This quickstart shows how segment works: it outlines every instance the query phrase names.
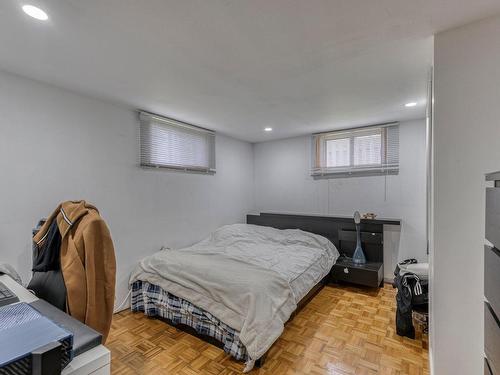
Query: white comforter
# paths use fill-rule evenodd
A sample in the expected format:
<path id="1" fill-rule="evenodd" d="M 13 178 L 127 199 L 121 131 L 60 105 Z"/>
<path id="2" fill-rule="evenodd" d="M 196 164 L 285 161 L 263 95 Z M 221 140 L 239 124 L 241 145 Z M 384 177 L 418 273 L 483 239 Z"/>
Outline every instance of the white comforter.
<path id="1" fill-rule="evenodd" d="M 269 227 L 245 224 L 235 224 L 224 226 L 213 232 L 211 236 L 191 247 L 203 251 L 207 250 L 239 259 L 263 268 L 273 270 L 288 281 L 292 290 L 296 303 L 300 301 L 320 280 L 326 276 L 339 256 L 339 253 L 334 245 L 326 238 L 312 233 L 294 229 L 282 230 Z"/>
<path id="2" fill-rule="evenodd" d="M 297 302 L 318 282 L 329 272 L 339 255 L 334 245 L 324 237 L 299 230 L 278 230 L 273 228 L 243 224 L 223 226 L 204 240 L 190 247 L 178 250 L 161 251 L 142 260 L 131 275 L 130 283 L 139 280 L 148 281 L 177 296 L 186 300 L 207 311 L 231 327 L 240 332 L 240 339 L 247 349 L 250 359 L 246 369 L 251 369 L 255 360 L 262 356 L 282 333 L 284 325 L 296 307 Z"/>

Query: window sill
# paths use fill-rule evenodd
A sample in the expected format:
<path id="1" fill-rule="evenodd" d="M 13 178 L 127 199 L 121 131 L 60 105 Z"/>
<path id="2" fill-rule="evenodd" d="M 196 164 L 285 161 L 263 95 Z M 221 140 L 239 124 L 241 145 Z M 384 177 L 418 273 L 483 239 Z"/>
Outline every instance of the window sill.
<path id="1" fill-rule="evenodd" d="M 363 171 L 343 172 L 321 173 L 315 173 L 311 174 L 314 180 L 323 179 L 351 178 L 358 177 L 382 176 L 393 175 L 398 175 L 400 170 L 392 170 L 383 170 Z"/>

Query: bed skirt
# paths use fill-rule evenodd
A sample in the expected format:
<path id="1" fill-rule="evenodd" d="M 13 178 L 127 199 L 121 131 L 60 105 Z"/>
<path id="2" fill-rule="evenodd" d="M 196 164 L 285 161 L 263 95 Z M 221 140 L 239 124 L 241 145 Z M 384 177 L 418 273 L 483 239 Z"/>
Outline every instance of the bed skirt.
<path id="1" fill-rule="evenodd" d="M 132 284 L 131 309 L 134 312 L 142 312 L 148 316 L 166 319 L 174 325 L 183 324 L 193 328 L 198 334 L 209 336 L 222 343 L 224 352 L 241 361 L 247 361 L 248 357 L 246 348 L 239 339 L 239 332 L 228 326 L 209 313 L 197 307 L 185 300 L 177 297 L 167 292 L 160 287 L 156 285 L 141 281 L 137 281 Z"/>

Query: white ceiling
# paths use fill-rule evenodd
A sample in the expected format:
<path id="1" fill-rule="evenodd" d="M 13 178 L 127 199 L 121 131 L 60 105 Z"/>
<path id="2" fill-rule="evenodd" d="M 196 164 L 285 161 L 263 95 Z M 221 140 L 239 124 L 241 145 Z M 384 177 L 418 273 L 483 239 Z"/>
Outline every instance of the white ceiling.
<path id="1" fill-rule="evenodd" d="M 388 121 L 424 117 L 426 76 L 432 61 L 432 33 L 500 12 L 500 0 L 174 0 L 25 0 L 46 10 L 50 17 L 48 22 L 37 21 L 23 14 L 20 0 L 1 0 L 0 5 L 0 68 L 52 84 L 210 128 L 252 142 L 287 137 L 325 130 Z M 418 107 L 407 109 L 403 104 L 410 101 L 419 101 Z M 262 131 L 267 125 L 275 128 L 271 134 Z"/>

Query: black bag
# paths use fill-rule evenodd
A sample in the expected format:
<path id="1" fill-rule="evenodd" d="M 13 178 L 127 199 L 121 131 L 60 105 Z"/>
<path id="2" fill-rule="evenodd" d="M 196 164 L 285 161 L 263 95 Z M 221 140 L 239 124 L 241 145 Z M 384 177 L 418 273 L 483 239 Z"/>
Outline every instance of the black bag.
<path id="1" fill-rule="evenodd" d="M 396 297 L 397 306 L 396 313 L 396 332 L 398 335 L 408 337 L 414 340 L 415 336 L 415 330 L 413 324 L 413 309 L 418 306 L 420 309 L 424 309 L 428 308 L 428 301 L 429 297 L 428 292 L 428 280 L 417 280 L 407 275 L 411 275 L 413 274 L 400 275 L 400 268 L 398 263 L 394 273 L 395 277 L 393 287 L 397 288 L 398 290 Z M 422 293 L 417 296 L 414 292 L 417 282 L 419 281 Z M 399 264 L 412 264 L 417 263 L 416 259 L 408 259 Z M 407 286 L 404 283 L 405 278 Z"/>

